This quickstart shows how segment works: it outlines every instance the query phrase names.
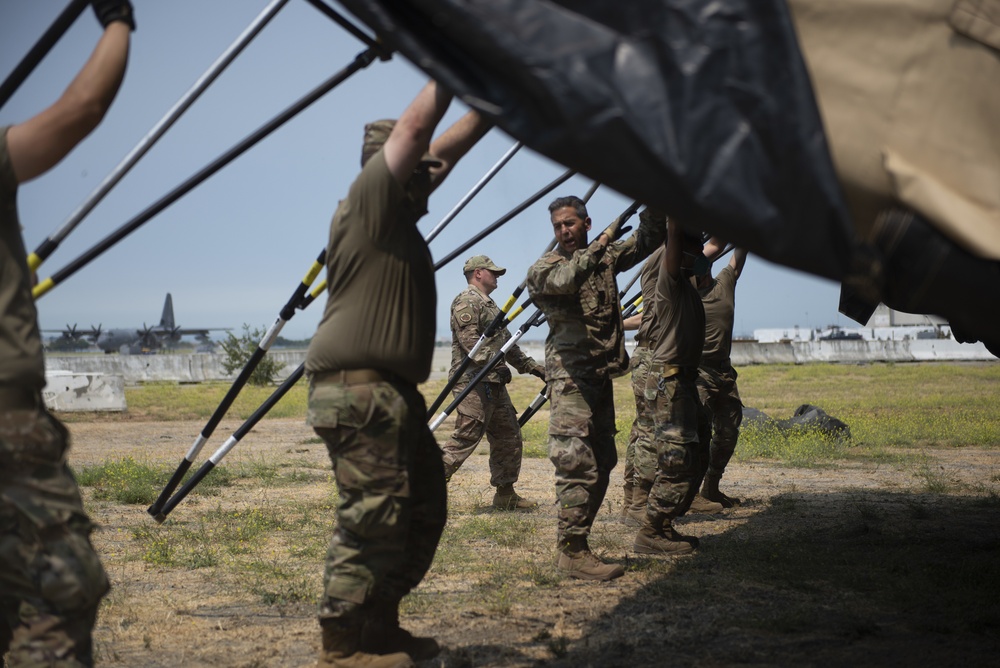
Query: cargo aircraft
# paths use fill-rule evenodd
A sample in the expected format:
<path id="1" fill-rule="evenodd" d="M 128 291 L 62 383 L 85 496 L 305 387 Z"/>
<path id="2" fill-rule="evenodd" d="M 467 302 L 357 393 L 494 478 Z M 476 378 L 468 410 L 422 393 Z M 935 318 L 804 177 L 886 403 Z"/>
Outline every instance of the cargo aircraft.
<path id="1" fill-rule="evenodd" d="M 183 328 L 175 324 L 171 294 L 167 293 L 159 325 L 148 326 L 144 323 L 141 328 L 131 329 L 124 328 L 102 329 L 100 324 L 89 329 L 78 329 L 76 324 L 67 326 L 65 330 L 42 330 L 46 332 L 60 332 L 63 338 L 75 340 L 84 339 L 92 343 L 108 354 L 116 352 L 127 354 L 151 353 L 179 342 L 183 336 L 194 336 L 201 344 L 206 345 L 211 343 L 209 331 L 227 331 L 233 328 Z"/>

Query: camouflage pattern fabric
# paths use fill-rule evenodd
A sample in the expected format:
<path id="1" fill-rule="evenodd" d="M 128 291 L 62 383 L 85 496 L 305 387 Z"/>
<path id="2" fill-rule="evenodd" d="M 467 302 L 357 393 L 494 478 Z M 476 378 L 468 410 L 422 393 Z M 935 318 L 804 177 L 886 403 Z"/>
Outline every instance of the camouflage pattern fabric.
<path id="1" fill-rule="evenodd" d="M 636 407 L 636 416 L 633 422 L 627 447 L 623 477 L 626 482 L 634 482 L 636 452 L 640 450 L 644 453 L 649 453 L 654 449 L 652 443 L 655 424 L 653 420 L 653 407 L 645 398 L 645 390 L 651 355 L 650 348 L 638 344 L 634 349 L 631 361 L 631 378 Z"/>
<path id="2" fill-rule="evenodd" d="M 67 429 L 44 410 L 0 410 L 0 622 L 0 657 L 6 651 L 11 666 L 47 666 L 70 667 L 93 665 L 91 635 L 100 601 L 109 588 L 107 577 L 89 538 L 93 526 L 84 511 L 78 488 L 66 462 L 69 447 Z"/>
<path id="3" fill-rule="evenodd" d="M 646 397 L 652 396 L 655 429 L 654 442 L 656 454 L 656 467 L 651 478 L 647 459 L 636 454 L 637 477 L 651 484 L 647 514 L 673 519 L 685 513 L 699 488 L 707 467 L 707 416 L 699 404 L 694 372 L 685 371 L 664 379 L 653 364 L 647 380 Z"/>
<path id="4" fill-rule="evenodd" d="M 482 383 L 478 384 L 458 406 L 455 430 L 442 448 L 446 479 L 450 479 L 475 449 L 485 434 L 489 445 L 489 462 L 492 486 L 497 487 L 517 482 L 521 466 L 523 446 L 517 415 L 504 383 Z M 468 384 L 459 384 L 453 389 L 456 396 L 462 392 Z"/>
<path id="5" fill-rule="evenodd" d="M 708 414 L 711 424 L 712 433 L 709 451 L 708 474 L 717 477 L 721 477 L 735 450 L 743 415 L 742 411 L 743 405 L 738 392 L 736 370 L 729 366 L 722 371 L 703 366 L 699 370 L 697 385 L 700 402 Z"/>
<path id="6" fill-rule="evenodd" d="M 549 328 L 545 349 L 546 379 L 618 377 L 627 371 L 629 360 L 625 350 L 621 308 L 615 275 L 637 265 L 663 243 L 666 233 L 665 219 L 648 213 L 648 209 L 640 213 L 640 224 L 636 232 L 625 240 L 612 243 L 604 250 L 596 242 L 569 255 L 559 247 L 542 256 L 529 270 L 527 280 L 529 293 L 547 317 Z"/>
<path id="7" fill-rule="evenodd" d="M 339 494 L 334 535 L 330 543 L 324 571 L 325 609 L 340 609 L 329 601 L 346 601 L 359 605 L 370 599 L 399 600 L 421 581 L 429 568 L 446 521 L 446 488 L 440 451 L 426 423 L 426 406 L 422 395 L 411 384 L 382 382 L 351 385 L 315 380 L 310 383 L 308 422 L 325 442 L 331 459 Z"/>
<path id="8" fill-rule="evenodd" d="M 566 378 L 551 381 L 551 413 L 549 431 L 549 457 L 556 469 L 556 494 L 559 507 L 557 534 L 559 545 L 563 545 L 568 537 L 587 536 L 606 493 L 611 471 L 617 463 L 615 440 L 616 432 L 612 383 L 610 379 L 580 379 Z"/>
<path id="9" fill-rule="evenodd" d="M 461 364 L 500 311 L 494 301 L 474 286 L 470 285 L 453 300 L 451 308 L 452 350 L 452 364 L 450 376 L 454 376 Z M 505 362 L 510 362 L 522 375 L 536 370 L 544 374 L 544 368 L 514 344 L 486 377 L 484 381 L 496 383 L 508 382 L 511 376 Z M 506 328 L 502 328 L 482 344 L 461 378 L 460 382 L 470 382 L 485 365 L 512 337 Z"/>

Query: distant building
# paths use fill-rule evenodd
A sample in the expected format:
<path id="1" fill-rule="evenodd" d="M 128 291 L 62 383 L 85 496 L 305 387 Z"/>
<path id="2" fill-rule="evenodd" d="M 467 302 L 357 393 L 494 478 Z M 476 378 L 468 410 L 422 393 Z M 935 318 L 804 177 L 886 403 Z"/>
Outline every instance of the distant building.
<path id="1" fill-rule="evenodd" d="M 754 329 L 754 338 L 761 343 L 792 342 L 803 342 L 827 340 L 899 341 L 917 339 L 951 339 L 951 329 L 946 321 L 938 316 L 911 314 L 893 310 L 881 303 L 864 327 L 854 328 L 844 328 L 834 325 L 821 329 L 801 328 L 797 326 L 785 328 Z"/>

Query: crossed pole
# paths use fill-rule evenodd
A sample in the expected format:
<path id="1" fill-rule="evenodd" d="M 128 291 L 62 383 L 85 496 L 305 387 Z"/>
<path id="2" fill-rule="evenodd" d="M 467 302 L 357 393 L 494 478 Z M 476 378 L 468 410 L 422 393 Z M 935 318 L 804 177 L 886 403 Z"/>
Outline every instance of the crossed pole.
<path id="1" fill-rule="evenodd" d="M 216 428 L 248 381 L 253 372 L 267 353 L 273 343 L 284 326 L 294 315 L 297 310 L 304 309 L 312 300 L 305 302 L 307 291 L 325 264 L 326 252 L 324 248 L 281 310 L 275 321 L 263 336 L 256 349 L 248 360 L 223 399 L 197 437 L 154 503 L 146 511 L 155 518 L 159 516 L 173 493 Z"/>
<path id="2" fill-rule="evenodd" d="M 551 391 L 547 383 L 533 400 L 518 419 L 519 428 L 524 426 L 537 412 L 541 407 L 550 397 Z M 637 200 L 625 210 L 620 216 L 622 225 L 635 212 L 640 204 Z M 623 289 L 618 292 L 618 299 L 621 300 L 625 294 L 639 278 L 641 274 L 641 268 L 633 276 Z M 627 317 L 628 307 L 633 306 L 637 307 L 642 302 L 641 290 L 638 296 L 625 302 L 627 306 L 623 305 L 623 317 Z"/>
<path id="3" fill-rule="evenodd" d="M 155 503 L 147 510 L 157 523 L 163 523 L 169 514 L 223 459 L 239 442 L 304 375 L 305 363 L 299 365 L 241 426 L 212 454 L 181 488 L 171 496 L 168 489 L 171 485 L 175 488 L 190 468 L 195 458 L 229 406 L 218 408 L 210 421 L 211 428 L 202 432 L 196 440 Z M 528 198 L 482 232 L 477 234 L 450 254 L 451 259 L 464 252 L 527 208 L 547 193 L 572 176 L 574 172 L 568 172 Z M 322 292 L 317 288 L 300 302 L 298 308 L 304 308 Z M 227 396 L 231 394 L 230 405 L 239 391 L 234 384 Z M 534 324 L 540 324 L 545 318 L 538 313 L 532 317 Z M 445 265 L 450 259 L 435 264 L 435 270 Z M 250 373 L 245 367 L 241 377 Z"/>
<path id="4" fill-rule="evenodd" d="M 369 48 L 357 55 L 352 63 L 328 79 L 240 142 L 152 205 L 116 230 L 68 265 L 34 287 L 33 295 L 37 299 L 67 279 L 138 228 L 279 127 L 355 73 L 371 64 L 382 53 L 379 49 Z"/>
<path id="5" fill-rule="evenodd" d="M 471 349 L 468 352 L 428 410 L 428 420 L 432 417 L 462 376 L 482 346 L 499 331 L 507 326 L 524 310 L 534 301 L 530 297 L 511 313 L 511 309 L 525 289 L 527 282 L 527 277 L 517 287 Z M 585 195 L 582 201 L 586 204 L 597 190 L 600 184 L 595 182 Z M 553 239 L 546 248 L 543 255 L 551 251 L 555 246 L 557 240 Z"/>
<path id="6" fill-rule="evenodd" d="M 72 0 L 0 85 L 0 108 L 4 105 L 52 48 L 81 14 L 90 2 L 86 0 Z"/>
<path id="7" fill-rule="evenodd" d="M 35 251 L 28 255 L 28 266 L 33 272 L 56 250 L 59 245 L 73 230 L 148 151 L 243 50 L 289 0 L 272 0 L 225 51 L 217 59 L 195 83 L 102 181 L 94 191 L 71 214 L 61 227 L 41 243 Z"/>

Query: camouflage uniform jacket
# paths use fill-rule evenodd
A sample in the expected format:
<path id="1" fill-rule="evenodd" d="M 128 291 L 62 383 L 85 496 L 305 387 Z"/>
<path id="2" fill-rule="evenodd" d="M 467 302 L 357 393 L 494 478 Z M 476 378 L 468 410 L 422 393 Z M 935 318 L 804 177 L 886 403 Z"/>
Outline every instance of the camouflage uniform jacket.
<path id="1" fill-rule="evenodd" d="M 451 308 L 452 348 L 452 364 L 450 375 L 454 375 L 462 362 L 500 311 L 494 301 L 474 286 L 470 285 L 453 300 Z M 486 364 L 512 337 L 505 326 L 487 340 L 477 352 L 459 382 L 470 382 Z M 503 382 L 501 374 L 509 379 L 509 368 L 505 373 L 497 371 L 501 368 L 508 369 L 504 361 L 509 361 L 521 374 L 527 373 L 539 365 L 534 359 L 527 355 L 515 343 L 506 354 L 504 359 L 493 368 L 484 380 L 488 382 Z"/>
<path id="2" fill-rule="evenodd" d="M 635 233 L 627 239 L 612 243 L 605 249 L 594 243 L 569 255 L 559 247 L 542 256 L 529 270 L 527 287 L 536 304 L 546 315 L 549 326 L 545 352 L 547 380 L 572 377 L 600 378 L 620 376 L 628 371 L 629 359 L 624 347 L 624 334 L 620 303 L 615 275 L 638 264 L 664 242 L 666 231 L 665 218 L 649 214 L 644 210 L 640 216 L 641 223 Z"/>

